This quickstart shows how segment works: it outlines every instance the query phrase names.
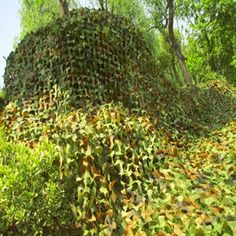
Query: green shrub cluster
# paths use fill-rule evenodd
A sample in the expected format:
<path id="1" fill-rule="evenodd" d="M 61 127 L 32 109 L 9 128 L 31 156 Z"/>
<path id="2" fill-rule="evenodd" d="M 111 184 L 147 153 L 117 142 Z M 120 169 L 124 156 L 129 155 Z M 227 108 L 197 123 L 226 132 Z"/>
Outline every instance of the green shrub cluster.
<path id="1" fill-rule="evenodd" d="M 55 218 L 63 225 L 66 219 L 65 210 L 60 211 L 62 204 L 64 192 L 59 183 L 59 172 L 54 163 L 55 159 L 55 149 L 53 145 L 47 143 L 43 143 L 34 150 L 28 148 L 23 145 L 18 144 L 14 145 L 7 142 L 1 128 L 0 145 L 0 186 L 1 190 L 0 197 L 0 231 L 1 235 L 43 235 L 41 234 L 55 229 Z"/>

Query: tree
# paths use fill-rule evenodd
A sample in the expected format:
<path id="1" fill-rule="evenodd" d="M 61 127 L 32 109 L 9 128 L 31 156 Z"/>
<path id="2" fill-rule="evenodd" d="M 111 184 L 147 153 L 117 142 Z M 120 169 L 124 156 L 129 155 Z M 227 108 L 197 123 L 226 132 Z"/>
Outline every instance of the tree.
<path id="1" fill-rule="evenodd" d="M 180 46 L 177 41 L 174 32 L 174 0 L 167 0 L 168 18 L 168 39 L 178 60 L 184 78 L 186 83 L 190 85 L 192 84 L 192 80 L 190 75 L 186 67 L 185 61 L 186 59 L 181 50 Z"/>
<path id="2" fill-rule="evenodd" d="M 60 3 L 63 15 L 68 15 L 69 11 L 69 6 L 67 0 L 59 0 L 59 4 Z"/>
<path id="3" fill-rule="evenodd" d="M 68 14 L 69 10 L 70 7 L 76 4 L 76 0 L 21 0 L 20 10 L 20 14 L 21 32 L 20 37 L 21 39 L 28 33 L 36 30 L 46 25 L 51 21 L 56 18 Z"/>
<path id="4" fill-rule="evenodd" d="M 143 4 L 142 4 L 141 0 L 98 0 L 99 4 L 100 7 L 109 11 L 114 14 L 120 15 L 125 17 L 129 19 L 138 26 L 141 30 L 145 28 L 147 31 L 147 26 L 149 23 L 149 18 L 146 16 Z"/>
<path id="5" fill-rule="evenodd" d="M 98 0 L 100 8 L 103 10 L 107 10 L 108 8 L 108 4 L 107 0 Z"/>
<path id="6" fill-rule="evenodd" d="M 108 11 L 109 11 L 113 14 L 119 15 L 124 17 L 128 19 L 139 28 L 139 29 L 143 34 L 147 43 L 147 44 L 154 55 L 158 52 L 159 48 L 158 41 L 158 37 L 155 31 L 149 31 L 149 30 L 152 25 L 152 20 L 146 13 L 145 5 L 142 0 L 107 0 L 107 5 Z"/>
<path id="7" fill-rule="evenodd" d="M 189 44 L 188 47 L 188 63 L 193 69 L 203 72 L 198 74 L 200 79 L 205 78 L 206 70 L 225 77 L 230 82 L 236 83 L 235 79 L 236 69 L 233 62 L 236 54 L 236 39 L 235 34 L 236 28 L 235 24 L 236 20 L 236 0 L 210 0 L 212 1 L 204 0 L 199 1 L 187 0 L 182 1 L 178 0 L 181 4 L 182 17 L 188 22 L 191 29 L 188 39 Z"/>
<path id="8" fill-rule="evenodd" d="M 176 38 L 174 31 L 174 30 L 175 8 L 178 7 L 174 4 L 174 0 L 147 0 L 145 1 L 153 19 L 154 19 L 154 23 L 155 25 L 151 28 L 156 28 L 164 37 L 170 45 L 173 51 L 173 52 L 177 59 L 184 78 L 186 84 L 191 85 L 192 83 L 192 79 L 190 74 L 187 69 L 185 61 L 186 59 L 181 50 L 180 44 Z"/>

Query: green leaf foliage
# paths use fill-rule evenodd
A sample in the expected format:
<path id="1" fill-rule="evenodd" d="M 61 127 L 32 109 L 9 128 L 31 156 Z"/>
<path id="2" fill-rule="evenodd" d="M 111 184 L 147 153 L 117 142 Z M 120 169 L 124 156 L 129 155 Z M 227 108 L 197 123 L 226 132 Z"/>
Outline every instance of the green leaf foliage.
<path id="1" fill-rule="evenodd" d="M 236 69 L 234 65 L 235 49 L 236 42 L 234 37 L 235 33 L 235 23 L 236 4 L 234 0 L 224 0 L 220 1 L 214 0 L 210 1 L 204 0 L 202 1 L 179 1 L 178 5 L 180 5 L 182 10 L 182 16 L 190 20 L 191 33 L 189 33 L 187 51 L 188 51 L 187 56 L 189 59 L 187 62 L 192 73 L 196 75 L 196 79 L 200 81 L 212 79 L 214 73 L 216 78 L 224 76 L 229 83 L 236 85 L 235 75 Z"/>

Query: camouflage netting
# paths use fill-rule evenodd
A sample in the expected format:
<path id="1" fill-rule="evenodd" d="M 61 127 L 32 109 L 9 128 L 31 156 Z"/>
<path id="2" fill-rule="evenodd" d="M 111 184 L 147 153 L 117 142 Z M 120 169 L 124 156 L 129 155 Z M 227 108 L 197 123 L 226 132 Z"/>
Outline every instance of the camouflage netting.
<path id="1" fill-rule="evenodd" d="M 12 137 L 19 140 L 32 142 L 37 141 L 42 135 L 45 124 L 50 132 L 54 132 L 52 128 L 57 114 L 65 114 L 77 108 L 87 109 L 92 106 L 96 109 L 102 104 L 113 102 L 120 102 L 126 107 L 133 110 L 159 111 L 160 107 L 167 106 L 167 99 L 163 99 L 163 95 L 173 94 L 173 89 L 167 80 L 160 76 L 153 57 L 143 36 L 135 26 L 128 20 L 100 10 L 82 9 L 71 11 L 68 16 L 56 20 L 46 27 L 26 36 L 16 49 L 8 58 L 4 78 L 7 104 L 0 116 L 0 124 L 4 125 L 8 138 Z"/>
<path id="2" fill-rule="evenodd" d="M 71 11 L 67 17 L 58 19 L 46 27 L 27 36 L 10 55 L 7 60 L 7 65 L 4 77 L 7 103 L 0 115 L 0 122 L 5 128 L 8 137 L 33 142 L 40 138 L 45 130 L 45 136 L 49 136 L 49 132 L 58 132 L 52 128 L 58 114 L 66 114 L 78 108 L 90 111 L 89 107 L 93 107 L 95 111 L 102 104 L 120 101 L 124 107 L 128 108 L 130 112 L 139 113 L 145 112 L 150 116 L 159 120 L 158 125 L 174 126 L 181 130 L 195 130 L 199 128 L 193 122 L 197 124 L 203 121 L 208 122 L 216 107 L 221 112 L 223 108 L 230 110 L 225 102 L 219 107 L 219 102 L 210 97 L 219 97 L 217 90 L 209 91 L 209 87 L 198 91 L 190 90 L 177 91 L 164 77 L 159 74 L 155 61 L 143 36 L 135 26 L 125 19 L 103 11 L 84 9 Z M 228 93 L 224 95 L 224 101 L 232 101 L 232 96 Z M 88 112 L 90 117 L 94 114 Z M 205 115 L 208 110 L 209 115 Z"/>
<path id="3" fill-rule="evenodd" d="M 93 103 L 106 102 L 112 100 L 119 100 L 128 104 L 134 101 L 140 91 L 140 86 L 147 87 L 147 91 L 152 87 L 147 84 L 157 76 L 157 70 L 141 33 L 127 20 L 118 16 L 114 16 L 107 12 L 87 9 L 81 9 L 76 11 L 72 11 L 67 18 L 58 19 L 47 27 L 29 35 L 20 43 L 15 52 L 11 53 L 7 60 L 7 65 L 4 77 L 7 101 L 21 100 L 22 101 L 37 100 L 46 94 L 51 94 L 50 99 L 58 95 L 56 90 L 70 91 L 70 101 L 73 106 L 79 107 L 83 106 L 86 99 Z"/>

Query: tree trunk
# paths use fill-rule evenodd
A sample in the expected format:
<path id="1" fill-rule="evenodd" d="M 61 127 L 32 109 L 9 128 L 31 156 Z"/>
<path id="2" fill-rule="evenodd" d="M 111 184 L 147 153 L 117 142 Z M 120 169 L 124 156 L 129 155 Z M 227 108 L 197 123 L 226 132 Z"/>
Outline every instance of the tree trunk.
<path id="1" fill-rule="evenodd" d="M 67 0 L 59 0 L 60 5 L 62 10 L 62 15 L 68 15 L 69 11 L 69 8 Z"/>
<path id="2" fill-rule="evenodd" d="M 176 63 L 174 55 L 171 62 L 172 66 L 172 68 L 173 76 L 180 86 L 181 85 L 182 85 L 181 81 L 176 68 Z"/>
<path id="3" fill-rule="evenodd" d="M 192 79 L 187 69 L 185 61 L 186 59 L 182 53 L 179 45 L 175 37 L 173 28 L 174 22 L 174 0 L 167 0 L 168 16 L 168 39 L 178 60 L 184 79 L 186 83 L 186 84 L 191 85 L 192 83 Z"/>
<path id="4" fill-rule="evenodd" d="M 99 0 L 99 4 L 101 9 L 103 10 L 107 10 L 108 5 L 107 0 Z"/>

